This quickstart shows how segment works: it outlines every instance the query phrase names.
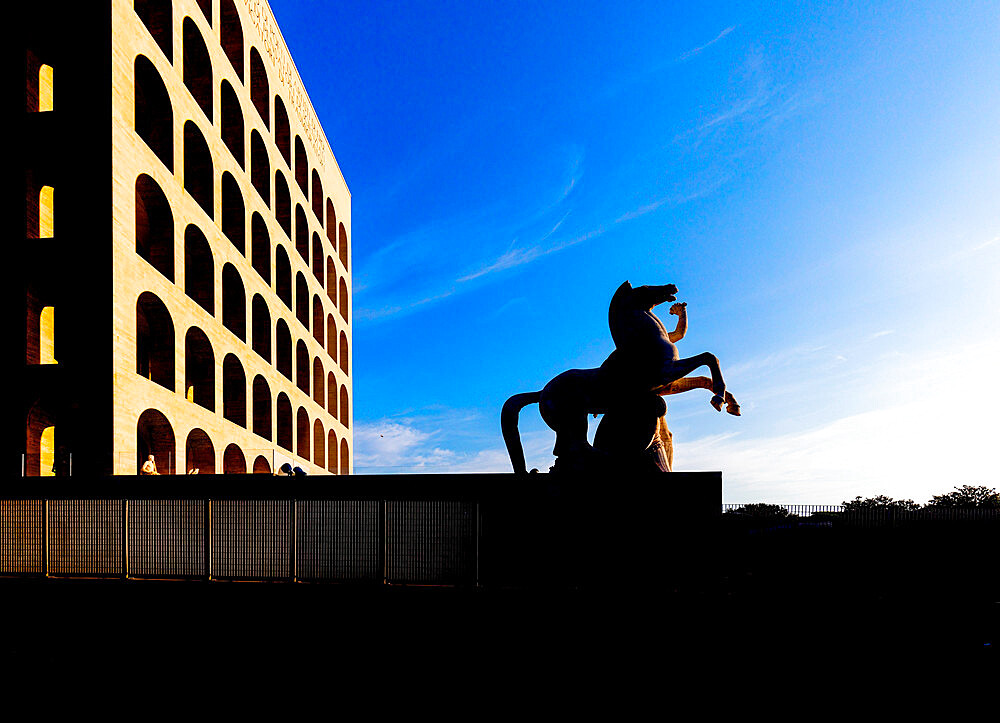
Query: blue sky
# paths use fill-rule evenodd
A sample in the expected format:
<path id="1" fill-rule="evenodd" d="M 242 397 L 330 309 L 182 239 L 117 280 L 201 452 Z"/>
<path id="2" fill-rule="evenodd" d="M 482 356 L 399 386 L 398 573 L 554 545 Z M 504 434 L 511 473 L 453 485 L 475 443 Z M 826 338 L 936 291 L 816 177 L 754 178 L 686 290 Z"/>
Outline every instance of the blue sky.
<path id="1" fill-rule="evenodd" d="M 624 3 L 314 2 L 271 0 L 271 7 L 353 195 L 355 461 L 357 473 L 509 471 L 498 424 L 500 406 L 513 393 L 538 389 L 564 369 L 598 366 L 612 349 L 606 305 L 618 284 L 677 284 L 690 313 L 690 331 L 679 347 L 684 357 L 710 350 L 721 359 L 729 389 L 744 407 L 740 419 L 714 412 L 701 390 L 667 399 L 677 469 L 722 469 L 725 502 L 835 503 L 859 495 L 889 494 L 922 502 L 959 484 L 1000 485 L 991 451 L 1000 443 L 1000 408 L 993 393 L 1000 352 L 1000 17 L 996 3 Z M 529 466 L 548 468 L 554 436 L 531 406 L 520 417 Z"/>

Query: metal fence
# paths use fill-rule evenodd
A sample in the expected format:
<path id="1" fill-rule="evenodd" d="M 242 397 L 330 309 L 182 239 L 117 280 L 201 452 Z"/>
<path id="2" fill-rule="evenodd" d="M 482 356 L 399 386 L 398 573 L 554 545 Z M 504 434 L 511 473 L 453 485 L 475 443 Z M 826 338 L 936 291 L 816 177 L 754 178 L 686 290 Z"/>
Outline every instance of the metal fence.
<path id="1" fill-rule="evenodd" d="M 916 509 L 905 509 L 889 506 L 877 506 L 853 508 L 842 505 L 762 504 L 730 504 L 720 506 L 724 519 L 755 520 L 772 524 L 779 520 L 788 523 L 798 522 L 805 525 L 883 527 L 893 527 L 912 524 L 957 523 L 1000 523 L 1000 507 L 949 507 L 927 506 Z"/>
<path id="2" fill-rule="evenodd" d="M 474 584 L 477 578 L 476 559 L 479 505 L 473 501 L 436 501 L 386 500 L 125 498 L 121 499 L 74 499 L 4 500 L 0 504 L 0 575 L 107 578 L 357 582 L 407 584 Z"/>
<path id="3" fill-rule="evenodd" d="M 63 578 L 290 581 L 371 584 L 475 586 L 485 579 L 503 585 L 507 573 L 515 577 L 546 560 L 565 567 L 565 558 L 552 551 L 580 549 L 575 539 L 593 536 L 596 516 L 587 505 L 607 509 L 607 502 L 575 481 L 518 480 L 511 475 L 274 478 L 266 475 L 115 477 L 88 483 L 80 478 L 0 489 L 0 575 Z M 699 503 L 685 502 L 698 519 L 716 517 L 722 485 L 719 473 L 687 473 L 672 480 L 695 492 Z M 673 500 L 685 498 L 674 489 L 660 489 Z M 492 570 L 483 576 L 480 560 L 488 558 Z M 616 540 L 612 525 L 598 531 Z M 620 516 L 623 529 L 638 518 Z"/>

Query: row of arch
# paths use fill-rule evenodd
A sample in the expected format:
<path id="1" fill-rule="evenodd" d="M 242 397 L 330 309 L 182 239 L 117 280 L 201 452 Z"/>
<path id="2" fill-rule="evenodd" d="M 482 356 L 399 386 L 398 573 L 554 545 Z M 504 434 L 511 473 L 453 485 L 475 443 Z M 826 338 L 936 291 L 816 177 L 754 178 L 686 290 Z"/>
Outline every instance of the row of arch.
<path id="1" fill-rule="evenodd" d="M 139 174 L 135 186 L 135 233 L 137 253 L 169 280 L 174 282 L 174 217 L 169 201 L 159 184 L 148 174 Z M 222 206 L 221 231 L 245 258 L 247 251 L 247 238 L 249 234 L 251 266 L 269 286 L 272 282 L 271 239 L 267 224 L 259 212 L 253 211 L 247 233 L 246 210 L 238 184 L 227 171 L 222 177 Z M 346 277 L 339 277 L 332 256 L 324 256 L 322 242 L 314 232 L 311 254 L 308 233 L 297 235 L 296 248 L 307 267 L 311 256 L 311 272 L 345 321 L 349 321 L 349 303 Z M 280 241 L 276 246 L 273 266 L 275 273 L 275 290 L 280 299 L 292 310 L 291 261 Z M 305 274 L 296 272 L 296 292 L 301 287 L 307 288 Z M 185 235 L 194 234 L 205 238 L 198 227 L 192 224 L 186 228 Z M 211 250 L 203 259 L 212 263 Z M 301 316 L 303 310 L 295 308 L 297 317 Z"/>
<path id="2" fill-rule="evenodd" d="M 350 449 L 346 438 L 339 440 L 334 429 L 325 430 L 319 418 L 310 422 L 308 411 L 299 407 L 294 430 L 291 421 L 291 405 L 279 397 L 279 445 L 291 453 L 295 435 L 295 455 L 333 473 L 350 474 Z M 26 476 L 49 476 L 69 474 L 69 452 L 58 444 L 56 418 L 40 399 L 29 410 L 26 418 L 25 459 L 22 474 Z M 139 417 L 137 423 L 137 470 L 152 454 L 160 474 L 173 474 L 177 473 L 175 437 L 172 426 L 163 413 L 155 409 L 147 409 Z M 200 428 L 193 428 L 186 438 L 183 470 L 188 473 L 196 470 L 201 474 L 214 474 L 218 471 L 216 449 L 209 434 Z M 231 443 L 224 449 L 221 470 L 225 474 L 271 473 L 272 464 L 265 455 L 257 454 L 249 471 L 247 458 L 239 445 Z"/>
<path id="3" fill-rule="evenodd" d="M 291 264 L 287 253 L 280 243 L 276 246 L 274 263 L 272 268 L 270 238 L 262 218 L 255 212 L 252 221 L 252 267 L 270 287 L 274 270 L 274 290 L 277 297 L 294 315 L 299 324 L 325 349 L 332 360 L 340 359 L 341 370 L 349 374 L 348 340 L 344 329 L 338 332 L 334 314 L 326 312 L 324 303 L 318 294 L 311 295 L 306 277 L 300 270 L 296 272 L 293 283 Z M 156 182 L 143 173 L 137 178 L 135 196 L 135 228 L 136 252 L 170 281 L 174 282 L 174 221 L 168 200 Z M 184 231 L 184 292 L 208 313 L 215 316 L 216 263 L 210 244 L 197 225 L 189 224 Z M 228 261 L 222 268 L 222 324 L 243 341 L 247 341 L 247 294 L 240 271 Z M 252 348 L 269 362 L 271 318 L 267 303 L 260 294 L 255 294 L 251 303 Z M 339 284 L 339 304 L 332 283 L 326 292 L 347 322 L 348 295 L 346 283 L 342 277 Z M 327 259 L 328 282 L 335 278 L 332 259 Z M 280 316 L 276 325 L 287 327 Z"/>
<path id="4" fill-rule="evenodd" d="M 277 93 L 274 97 L 274 135 L 275 145 L 307 201 L 311 198 L 312 210 L 334 248 L 339 248 L 342 264 L 347 268 L 347 247 L 346 230 L 342 222 L 338 224 L 333 201 L 324 195 L 320 176 L 315 167 L 310 171 L 305 145 L 298 134 L 292 141 L 287 108 Z M 172 170 L 172 105 L 166 88 L 151 61 L 140 54 L 135 61 L 136 130 L 168 168 Z M 188 16 L 183 22 L 183 82 L 209 122 L 214 124 L 214 77 L 210 55 L 196 23 Z M 241 168 L 246 170 L 245 125 L 241 102 L 231 83 L 223 78 L 219 84 L 221 138 Z M 261 135 L 254 129 L 250 134 L 250 169 L 251 183 L 267 206 L 274 209 L 279 216 L 283 196 L 288 196 L 288 186 L 278 169 L 273 177 L 275 187 L 274 202 L 272 206 L 270 159 Z M 170 0 L 135 0 L 136 12 L 168 59 L 172 63 L 172 11 Z M 223 0 L 221 41 L 223 49 L 241 82 L 245 82 L 243 70 L 243 36 L 238 14 L 231 0 Z M 268 131 L 272 131 L 269 83 L 265 66 L 257 49 L 251 46 L 249 55 L 250 77 L 249 88 L 251 101 Z"/>
<path id="5" fill-rule="evenodd" d="M 169 310 L 154 293 L 146 291 L 138 297 L 136 305 L 136 373 L 172 392 L 176 391 L 175 348 L 175 329 Z M 347 428 L 350 422 L 349 396 L 346 385 L 338 383 L 332 371 L 326 372 L 319 357 L 310 360 L 308 349 L 302 339 L 297 342 L 293 369 L 291 337 L 279 319 L 276 354 L 278 371 Z M 196 326 L 190 326 L 184 334 L 184 393 L 187 400 L 212 412 L 216 412 L 216 355 L 207 334 Z M 222 361 L 222 410 L 224 418 L 244 428 L 248 428 L 247 399 L 247 380 L 242 361 L 234 353 L 227 353 Z M 265 377 L 257 374 L 252 383 L 252 406 L 249 423 L 253 433 L 272 441 L 272 393 Z M 279 401 L 288 396 L 281 392 L 277 396 Z M 279 422 L 278 441 L 282 439 Z"/>
<path id="6" fill-rule="evenodd" d="M 326 431 L 319 419 L 310 423 L 307 412 L 299 407 L 295 426 L 296 456 L 332 473 L 345 475 L 350 473 L 350 451 L 347 439 L 339 439 L 333 430 Z M 177 474 L 177 446 L 174 430 L 166 416 L 159 410 L 150 407 L 138 417 L 136 432 L 137 469 L 153 454 L 159 474 Z M 200 428 L 193 428 L 185 438 L 184 473 L 214 474 L 218 472 L 216 447 L 208 433 Z M 221 471 L 225 474 L 272 473 L 271 462 L 264 454 L 257 454 L 250 465 L 240 445 L 231 442 L 223 451 Z M 44 448 L 54 444 L 54 425 L 48 425 L 39 432 L 40 458 L 47 457 L 39 466 L 39 471 L 52 469 L 53 465 L 46 465 L 48 455 L 44 455 Z M 286 450 L 292 451 L 290 441 Z M 292 432 L 289 424 L 289 441 Z"/>

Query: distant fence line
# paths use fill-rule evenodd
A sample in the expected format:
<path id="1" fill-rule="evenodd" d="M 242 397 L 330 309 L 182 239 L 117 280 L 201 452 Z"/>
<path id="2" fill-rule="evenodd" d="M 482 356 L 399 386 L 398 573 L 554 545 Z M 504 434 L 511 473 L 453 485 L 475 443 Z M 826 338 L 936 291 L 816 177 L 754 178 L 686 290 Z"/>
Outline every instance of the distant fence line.
<path id="1" fill-rule="evenodd" d="M 891 524 L 895 525 L 911 522 L 958 522 L 962 521 L 979 522 L 1000 522 L 1000 507 L 950 507 L 928 506 L 913 510 L 907 510 L 891 507 L 871 507 L 859 509 L 851 509 L 841 505 L 774 504 L 766 506 L 775 510 L 782 509 L 785 513 L 770 514 L 755 510 L 752 503 L 737 504 L 729 503 L 720 505 L 723 515 L 728 518 L 799 519 L 809 522 L 824 521 L 842 521 L 846 523 L 876 525 Z"/>

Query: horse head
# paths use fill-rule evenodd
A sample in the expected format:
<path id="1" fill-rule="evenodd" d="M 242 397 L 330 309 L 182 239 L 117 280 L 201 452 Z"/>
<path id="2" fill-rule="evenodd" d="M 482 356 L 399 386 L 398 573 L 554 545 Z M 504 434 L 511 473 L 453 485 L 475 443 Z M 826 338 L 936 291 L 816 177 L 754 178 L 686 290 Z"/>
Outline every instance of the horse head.
<path id="1" fill-rule="evenodd" d="M 609 306 L 609 325 L 612 337 L 618 349 L 627 349 L 634 341 L 644 342 L 651 333 L 658 335 L 661 324 L 652 310 L 656 305 L 669 301 L 675 301 L 679 289 L 673 284 L 633 287 L 627 279 L 616 289 Z"/>

